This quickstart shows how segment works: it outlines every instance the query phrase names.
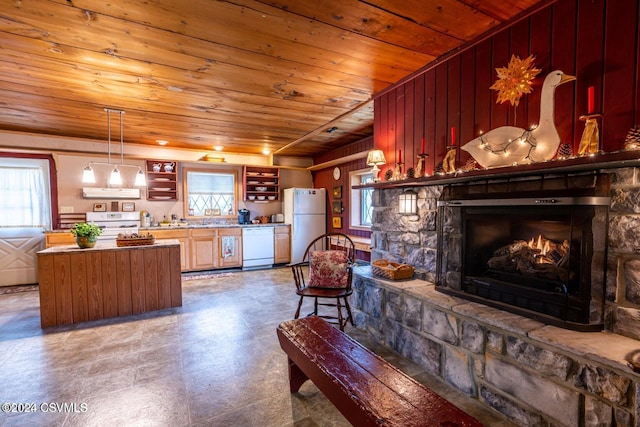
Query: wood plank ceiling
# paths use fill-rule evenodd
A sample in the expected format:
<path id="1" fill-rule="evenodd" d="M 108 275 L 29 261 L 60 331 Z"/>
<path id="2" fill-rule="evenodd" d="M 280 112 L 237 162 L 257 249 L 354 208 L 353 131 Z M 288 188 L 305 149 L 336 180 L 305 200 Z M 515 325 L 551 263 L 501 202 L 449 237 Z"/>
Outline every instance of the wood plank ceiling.
<path id="1" fill-rule="evenodd" d="M 231 152 L 257 154 L 266 149 L 281 155 L 315 156 L 373 133 L 373 95 L 450 51 L 488 31 L 530 7 L 549 1 L 529 0 L 191 0 L 187 1 L 165 0 L 0 0 L 0 94 L 0 129 L 107 141 L 107 116 L 104 107 L 124 111 L 124 142 L 157 145 L 157 140 L 168 140 L 171 147 L 209 150 L 218 145 Z M 117 119 L 112 116 L 112 140 L 120 138 Z"/>

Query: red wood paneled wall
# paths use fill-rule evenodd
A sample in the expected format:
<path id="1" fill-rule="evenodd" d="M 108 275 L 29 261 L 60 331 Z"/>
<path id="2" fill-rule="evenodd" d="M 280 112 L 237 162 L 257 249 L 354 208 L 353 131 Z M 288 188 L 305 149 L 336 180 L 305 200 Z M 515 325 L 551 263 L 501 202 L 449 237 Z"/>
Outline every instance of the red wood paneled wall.
<path id="1" fill-rule="evenodd" d="M 371 233 L 367 231 L 351 229 L 349 222 L 349 213 L 350 209 L 349 196 L 350 187 L 349 178 L 349 173 L 355 171 L 363 169 L 371 169 L 366 164 L 366 158 L 361 159 L 338 165 L 341 170 L 341 176 L 339 180 L 335 181 L 332 175 L 334 167 L 319 170 L 313 174 L 314 187 L 327 189 L 328 196 L 327 231 L 332 232 L 341 232 L 350 235 L 364 237 L 369 237 Z M 373 137 L 369 137 L 314 159 L 314 163 L 319 164 L 331 160 L 355 154 L 369 151 L 373 145 Z M 333 200 L 342 200 L 343 211 L 341 215 L 334 215 L 333 216 L 331 208 Z M 331 218 L 335 216 L 341 216 L 342 228 L 333 228 Z M 334 199 L 332 189 L 336 186 L 342 186 L 342 197 L 339 199 Z"/>
<path id="2" fill-rule="evenodd" d="M 405 169 L 414 166 L 421 147 L 421 138 L 425 138 L 425 150 L 430 156 L 427 160 L 427 172 L 431 173 L 444 156 L 446 147 L 450 142 L 451 128 L 456 127 L 456 145 L 463 145 L 483 132 L 508 124 L 526 128 L 538 123 L 541 85 L 547 73 L 557 69 L 577 77 L 577 81 L 559 86 L 555 94 L 555 116 L 556 126 L 563 142 L 571 143 L 576 153 L 584 126 L 579 117 L 587 113 L 587 93 L 590 86 L 595 88 L 595 110 L 605 115 L 599 123 L 601 147 L 607 153 L 624 148 L 624 139 L 629 129 L 637 123 L 640 107 L 638 59 L 640 48 L 639 22 L 640 0 L 560 0 L 473 45 L 446 57 L 436 65 L 432 64 L 376 96 L 375 101 L 374 147 L 384 149 L 387 162 L 380 175 L 393 166 L 401 149 Z M 523 59 L 530 55 L 536 56 L 535 66 L 542 70 L 535 82 L 533 94 L 523 96 L 515 114 L 509 103 L 496 104 L 497 92 L 488 88 L 497 80 L 495 68 L 507 66 L 513 53 Z M 458 149 L 458 164 L 464 164 L 470 156 L 464 151 Z"/>

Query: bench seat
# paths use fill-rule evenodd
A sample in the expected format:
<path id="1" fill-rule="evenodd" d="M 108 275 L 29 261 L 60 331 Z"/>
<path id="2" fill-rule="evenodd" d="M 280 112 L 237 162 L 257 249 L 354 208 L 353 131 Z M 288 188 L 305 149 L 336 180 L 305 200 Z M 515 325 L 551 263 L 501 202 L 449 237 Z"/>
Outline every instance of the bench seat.
<path id="1" fill-rule="evenodd" d="M 480 422 L 408 376 L 316 315 L 281 323 L 277 329 L 277 335 L 281 346 L 289 360 L 290 392 L 297 392 L 307 378 L 311 380 L 354 426 L 396 426 L 401 427 L 424 426 L 482 426 Z"/>

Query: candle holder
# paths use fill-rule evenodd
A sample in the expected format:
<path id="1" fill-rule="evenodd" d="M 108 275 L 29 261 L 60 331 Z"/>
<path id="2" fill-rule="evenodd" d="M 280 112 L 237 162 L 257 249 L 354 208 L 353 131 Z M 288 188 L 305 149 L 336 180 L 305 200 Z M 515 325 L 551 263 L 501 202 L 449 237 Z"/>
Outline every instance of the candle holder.
<path id="1" fill-rule="evenodd" d="M 392 181 L 397 181 L 403 179 L 402 174 L 402 169 L 405 163 L 399 162 L 395 164 L 395 166 L 392 177 L 391 178 Z"/>
<path id="2" fill-rule="evenodd" d="M 456 151 L 458 147 L 453 145 L 451 146 L 447 146 L 447 152 L 443 160 L 442 166 L 444 173 L 455 173 L 457 168 L 456 167 Z"/>
<path id="3" fill-rule="evenodd" d="M 426 177 L 429 175 L 426 173 L 425 166 L 426 160 L 429 156 L 429 154 L 425 153 L 421 153 L 417 155 L 418 160 L 414 176 L 416 178 Z"/>
<path id="4" fill-rule="evenodd" d="M 602 114 L 597 113 L 595 114 L 591 114 L 580 116 L 580 121 L 585 121 L 585 125 L 578 149 L 578 156 L 589 156 L 597 154 L 600 152 L 599 145 L 599 136 L 598 119 L 602 117 Z"/>

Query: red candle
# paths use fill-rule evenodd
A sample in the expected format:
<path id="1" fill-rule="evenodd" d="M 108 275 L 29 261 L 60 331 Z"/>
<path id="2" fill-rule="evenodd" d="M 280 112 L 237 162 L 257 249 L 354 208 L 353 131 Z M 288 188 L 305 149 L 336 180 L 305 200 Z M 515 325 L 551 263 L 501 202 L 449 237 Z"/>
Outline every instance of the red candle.
<path id="1" fill-rule="evenodd" d="M 398 158 L 398 163 L 402 163 L 402 151 L 403 150 L 399 149 Z"/>
<path id="2" fill-rule="evenodd" d="M 589 86 L 588 89 L 588 114 L 592 114 L 594 111 L 594 86 Z"/>
<path id="3" fill-rule="evenodd" d="M 423 136 L 421 139 L 421 150 L 420 154 L 425 153 L 425 140 Z"/>
<path id="4" fill-rule="evenodd" d="M 456 143 L 456 129 L 455 127 L 451 127 L 451 145 L 455 145 Z"/>

